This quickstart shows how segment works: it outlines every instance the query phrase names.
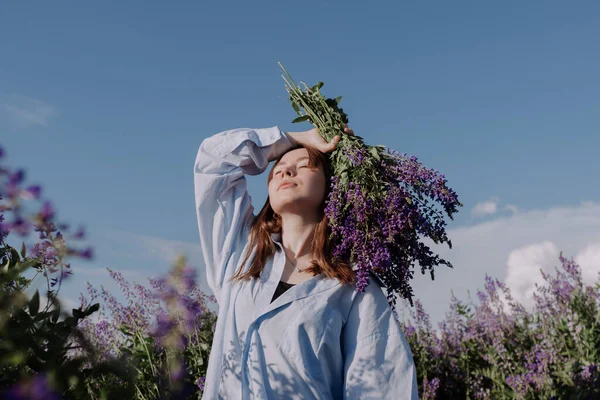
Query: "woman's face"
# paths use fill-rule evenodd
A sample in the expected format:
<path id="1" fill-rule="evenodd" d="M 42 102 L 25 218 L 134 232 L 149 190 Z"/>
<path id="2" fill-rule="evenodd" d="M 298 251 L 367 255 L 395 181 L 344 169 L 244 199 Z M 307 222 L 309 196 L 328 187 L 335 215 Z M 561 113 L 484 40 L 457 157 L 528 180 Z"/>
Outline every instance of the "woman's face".
<path id="1" fill-rule="evenodd" d="M 314 213 L 318 213 L 324 199 L 326 186 L 326 180 L 324 171 L 322 166 L 310 166 L 308 151 L 302 148 L 292 150 L 285 154 L 275 166 L 273 170 L 271 179 L 268 184 L 268 191 L 271 206 L 276 214 L 281 214 L 287 212 L 298 214 Z"/>

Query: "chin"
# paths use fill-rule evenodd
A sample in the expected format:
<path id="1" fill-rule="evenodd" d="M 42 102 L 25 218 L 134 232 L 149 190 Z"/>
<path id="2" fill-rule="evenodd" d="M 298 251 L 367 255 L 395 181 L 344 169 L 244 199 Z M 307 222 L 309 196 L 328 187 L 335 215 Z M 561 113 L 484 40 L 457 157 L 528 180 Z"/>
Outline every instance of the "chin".
<path id="1" fill-rule="evenodd" d="M 312 211 L 312 212 L 317 213 L 320 211 L 319 206 L 314 204 L 311 202 L 306 202 L 297 201 L 293 202 L 289 202 L 276 204 L 270 206 L 273 208 L 274 212 L 280 215 L 287 213 L 294 214 L 305 214 Z"/>

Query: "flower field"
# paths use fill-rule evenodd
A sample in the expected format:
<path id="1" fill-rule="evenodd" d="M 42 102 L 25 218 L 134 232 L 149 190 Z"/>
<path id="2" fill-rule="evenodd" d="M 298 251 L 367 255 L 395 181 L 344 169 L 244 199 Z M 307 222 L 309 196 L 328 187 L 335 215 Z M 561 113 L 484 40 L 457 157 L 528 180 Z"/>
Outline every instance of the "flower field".
<path id="1" fill-rule="evenodd" d="M 145 283 L 129 282 L 117 271 L 108 271 L 125 301 L 119 302 L 115 294 L 89 284 L 79 308 L 67 310 L 60 305 L 60 289 L 77 270 L 76 260 L 93 258 L 93 249 L 76 246 L 85 236 L 83 229 L 71 230 L 69 226 L 58 221 L 52 203 L 43 197 L 41 186 L 26 184 L 24 170 L 14 170 L 4 164 L 4 151 L 0 149 L 0 396 L 9 399 L 168 399 L 197 399 L 201 397 L 216 317 L 208 306 L 215 300 L 198 289 L 195 278 L 196 270 L 183 259 L 176 260 L 168 275 Z M 489 277 L 481 285 L 482 289 L 470 303 L 453 299 L 444 322 L 433 328 L 416 294 L 410 317 L 403 321 L 405 334 L 411 346 L 417 368 L 420 393 L 423 399 L 600 399 L 600 280 L 592 286 L 583 283 L 579 265 L 561 255 L 554 274 L 541 274 L 533 309 L 529 310 L 513 300 L 507 287 L 499 280 Z M 34 281 L 45 281 L 45 293 L 28 291 Z M 363 196 L 357 187 L 348 196 Z"/>

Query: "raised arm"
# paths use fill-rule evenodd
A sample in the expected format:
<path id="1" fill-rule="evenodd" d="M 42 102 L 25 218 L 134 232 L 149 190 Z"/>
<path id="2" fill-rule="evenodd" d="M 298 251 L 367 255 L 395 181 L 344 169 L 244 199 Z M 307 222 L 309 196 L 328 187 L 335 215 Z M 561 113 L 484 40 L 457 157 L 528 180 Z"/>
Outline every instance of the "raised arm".
<path id="1" fill-rule="evenodd" d="M 245 174 L 256 175 L 264 171 L 270 162 L 292 147 L 289 139 L 278 127 L 259 129 L 235 129 L 222 132 L 208 138 L 201 143 L 194 165 L 194 181 L 196 210 L 202 251 L 208 284 L 219 302 L 224 283 L 235 271 L 242 255 L 241 253 L 248 241 L 249 230 L 253 217 L 253 207 L 247 189 Z"/>
<path id="2" fill-rule="evenodd" d="M 394 316 L 385 296 L 377 283 L 372 280 L 363 293 L 358 294 L 353 304 L 342 334 L 342 340 L 344 359 L 344 399 L 411 400 L 418 400 L 418 392 L 415 367 L 410 347 L 401 330 L 400 325 Z"/>

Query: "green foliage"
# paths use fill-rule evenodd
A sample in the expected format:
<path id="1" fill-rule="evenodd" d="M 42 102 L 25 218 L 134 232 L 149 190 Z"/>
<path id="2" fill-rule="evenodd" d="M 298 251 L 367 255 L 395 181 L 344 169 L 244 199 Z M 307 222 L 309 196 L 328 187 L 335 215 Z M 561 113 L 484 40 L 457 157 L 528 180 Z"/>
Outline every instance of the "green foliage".
<path id="1" fill-rule="evenodd" d="M 484 291 L 478 292 L 479 304 L 466 304 L 453 297 L 450 312 L 436 331 L 431 328 L 427 315 L 418 301 L 410 322 L 405 324 L 405 332 L 413 353 L 421 392 L 424 399 L 600 399 L 600 285 L 588 286 L 583 283 L 579 266 L 561 256 L 562 270 L 558 269 L 555 276 L 542 274 L 544 281 L 537 286 L 533 307 L 530 311 L 513 300 L 508 288 L 500 281 L 487 277 Z"/>
<path id="2" fill-rule="evenodd" d="M 52 293 L 47 297 L 48 301 L 42 306 L 38 290 L 29 298 L 24 291 L 32 281 L 24 277 L 23 273 L 28 269 L 39 265 L 38 260 L 26 258 L 25 250 L 21 250 L 21 255 L 13 248 L 3 243 L 0 249 L 0 335 L 0 392 L 9 391 L 23 382 L 38 375 L 47 376 L 51 390 L 68 398 L 81 399 L 89 398 L 86 382 L 96 375 L 107 374 L 124 379 L 128 379 L 127 373 L 118 360 L 92 365 L 90 361 L 93 350 L 77 327 L 80 321 L 88 317 L 98 310 L 99 305 L 95 304 L 85 308 L 73 309 L 71 316 L 62 311 L 60 301 Z M 102 391 L 98 398 L 126 398 L 132 394 L 119 385 Z M 76 348 L 80 349 L 81 356 L 75 357 L 69 356 L 69 352 Z"/>
<path id="3" fill-rule="evenodd" d="M 153 290 L 126 281 L 120 273 L 109 270 L 110 275 L 123 292 L 126 300 L 122 304 L 102 289 L 99 296 L 102 301 L 102 311 L 111 315 L 101 323 L 86 323 L 82 328 L 91 339 L 100 338 L 110 341 L 111 345 L 105 348 L 105 359 L 109 353 L 119 355 L 130 368 L 131 380 L 124 382 L 102 376 L 97 377 L 90 384 L 90 393 L 100 388 L 123 384 L 132 391 L 134 399 L 156 399 L 160 398 L 199 399 L 202 395 L 217 315 L 206 307 L 210 298 L 200 291 L 195 282 L 195 270 L 187 265 L 184 258 L 179 258 L 167 276 L 155 280 L 149 279 Z M 92 300 L 98 297 L 98 291 L 91 286 L 87 288 Z"/>

